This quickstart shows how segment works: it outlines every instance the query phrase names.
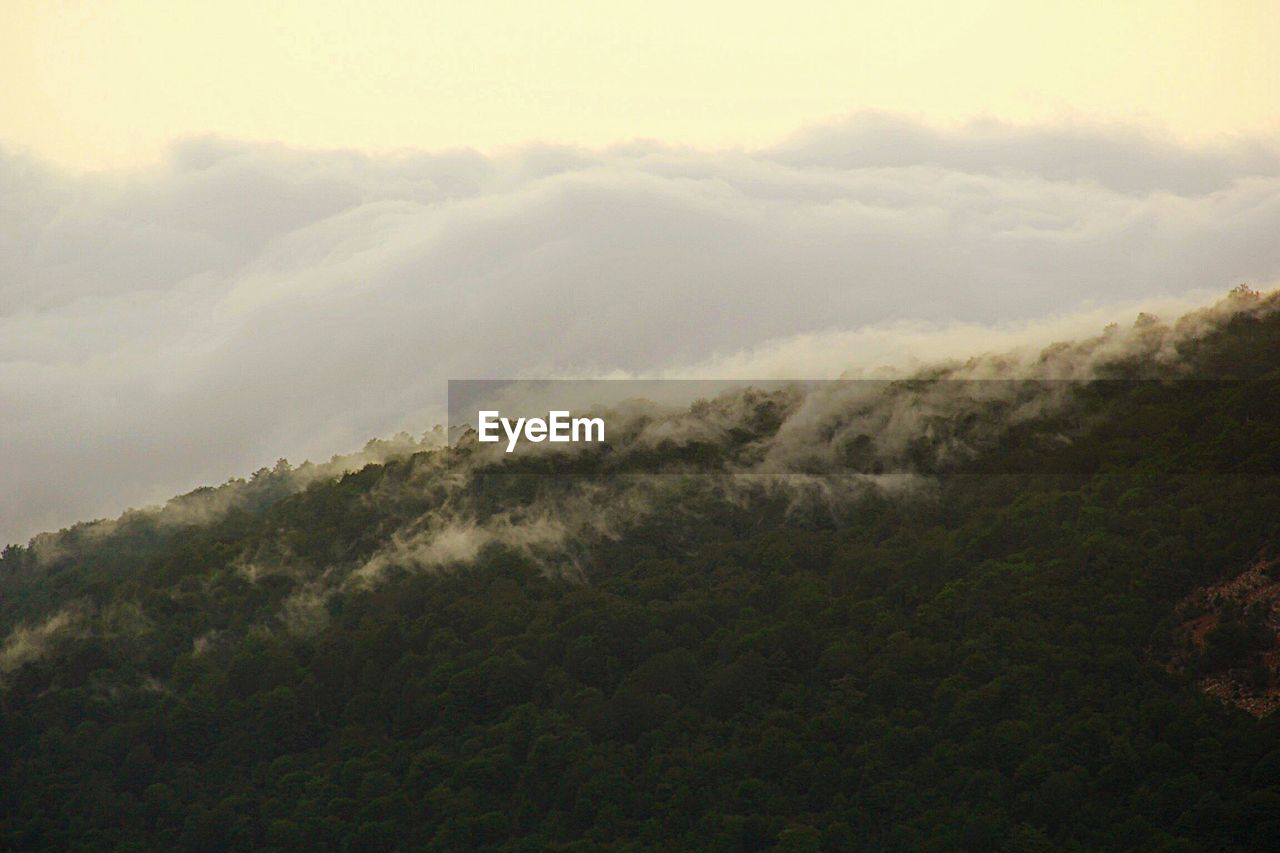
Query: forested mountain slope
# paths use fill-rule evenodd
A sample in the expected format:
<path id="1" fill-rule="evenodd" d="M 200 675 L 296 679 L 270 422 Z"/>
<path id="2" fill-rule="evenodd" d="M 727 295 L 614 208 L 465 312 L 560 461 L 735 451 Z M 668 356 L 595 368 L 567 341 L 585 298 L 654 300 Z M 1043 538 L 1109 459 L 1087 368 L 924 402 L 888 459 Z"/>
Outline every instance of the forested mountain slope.
<path id="1" fill-rule="evenodd" d="M 355 472 L 299 475 L 285 465 L 172 507 L 46 535 L 0 559 L 0 840 L 2 848 L 577 848 L 1058 850 L 1267 848 L 1280 836 L 1280 715 L 1255 716 L 1201 689 L 1207 680 L 1235 679 L 1265 691 L 1276 683 L 1272 613 L 1212 592 L 1280 551 L 1280 298 L 1239 291 L 1216 307 L 1170 326 L 1153 319 L 1021 358 L 983 358 L 891 383 L 824 386 L 820 392 L 732 392 L 675 415 L 636 416 L 609 450 L 561 458 L 400 444 Z M 1186 624 L 1212 611 L 1212 626 L 1190 641 Z"/>

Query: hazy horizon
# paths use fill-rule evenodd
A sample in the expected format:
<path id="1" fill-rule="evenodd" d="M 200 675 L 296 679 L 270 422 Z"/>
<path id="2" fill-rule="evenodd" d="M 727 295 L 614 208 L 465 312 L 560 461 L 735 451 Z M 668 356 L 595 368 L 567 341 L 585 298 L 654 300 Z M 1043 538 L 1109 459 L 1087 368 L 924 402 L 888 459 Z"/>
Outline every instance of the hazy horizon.
<path id="1" fill-rule="evenodd" d="M 9 199 L 0 296 L 0 356 L 5 370 L 0 539 L 12 540 L 248 473 L 278 457 L 323 459 L 402 429 L 420 433 L 440 420 L 446 379 L 477 376 L 808 375 L 947 357 L 1089 333 L 1144 310 L 1177 314 L 1243 281 L 1262 288 L 1279 278 L 1280 159 L 1264 144 L 1188 149 L 1135 132 L 978 125 L 956 134 L 883 114 L 802 133 L 778 148 L 730 156 L 648 144 L 603 151 L 535 146 L 493 159 L 469 151 L 384 157 L 202 139 L 176 144 L 165 167 L 105 179 L 71 175 L 11 155 L 0 160 Z"/>
<path id="2" fill-rule="evenodd" d="M 822 375 L 971 354 L 1090 333 L 1142 310 L 1177 314 L 1244 282 L 1264 290 L 1280 280 L 1280 115 L 1273 107 L 1280 66 L 1271 49 L 1280 21 L 1263 2 L 1227 7 L 920 3 L 876 9 L 810 2 L 771 13 L 725 5 L 628 4 L 605 10 L 500 3 L 451 10 L 387 1 L 357 11 L 326 4 L 183 4 L 11 4 L 0 11 L 0 67 L 12 83 L 0 101 L 0 544 L 245 474 L 280 457 L 324 459 L 403 429 L 420 433 L 441 419 L 447 378 L 633 375 Z"/>

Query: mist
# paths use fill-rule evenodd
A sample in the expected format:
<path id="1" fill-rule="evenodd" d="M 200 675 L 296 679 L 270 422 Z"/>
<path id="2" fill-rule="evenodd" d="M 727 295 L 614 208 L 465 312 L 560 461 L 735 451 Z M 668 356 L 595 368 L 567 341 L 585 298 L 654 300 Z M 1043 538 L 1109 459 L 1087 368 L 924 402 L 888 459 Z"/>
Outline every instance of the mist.
<path id="1" fill-rule="evenodd" d="M 107 515 L 273 464 L 278 457 L 324 459 L 404 429 L 417 436 L 444 418 L 446 379 L 599 376 L 831 376 L 1075 337 L 1148 308 L 1168 317 L 1242 281 L 1265 287 L 1280 276 L 1280 158 L 1269 139 L 1195 149 L 1118 126 L 1014 127 L 987 122 L 945 132 L 892 116 L 872 115 L 801 133 L 773 150 L 706 152 L 643 142 L 600 151 L 540 145 L 486 155 L 471 151 L 371 155 L 204 138 L 177 141 L 163 164 L 138 173 L 66 174 L 15 151 L 0 156 L 0 541 L 12 543 L 80 519 Z"/>

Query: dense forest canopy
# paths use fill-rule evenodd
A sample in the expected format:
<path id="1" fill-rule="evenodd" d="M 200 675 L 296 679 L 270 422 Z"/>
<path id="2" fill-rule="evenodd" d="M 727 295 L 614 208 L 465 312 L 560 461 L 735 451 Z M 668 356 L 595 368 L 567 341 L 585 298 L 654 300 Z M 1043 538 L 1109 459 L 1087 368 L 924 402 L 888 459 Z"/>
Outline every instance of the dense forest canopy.
<path id="1" fill-rule="evenodd" d="M 1221 304 L 1170 326 L 1144 315 L 1130 328 L 1035 353 L 944 366 L 863 392 L 727 394 L 661 420 L 638 416 L 608 450 L 522 457 L 407 438 L 367 450 L 378 463 L 273 469 L 151 509 L 42 536 L 0 559 L 0 848 L 600 848 L 1004 850 L 1266 848 L 1280 835 L 1280 721 L 1264 700 L 1280 687 L 1272 579 L 1280 533 L 1280 298 L 1241 288 Z"/>

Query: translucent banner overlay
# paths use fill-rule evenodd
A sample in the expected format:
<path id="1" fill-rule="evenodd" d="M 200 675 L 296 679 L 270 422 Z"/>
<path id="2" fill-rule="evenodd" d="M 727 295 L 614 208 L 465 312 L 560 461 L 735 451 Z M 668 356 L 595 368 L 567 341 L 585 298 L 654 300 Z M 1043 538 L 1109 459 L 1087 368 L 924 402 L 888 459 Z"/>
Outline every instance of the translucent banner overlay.
<path id="1" fill-rule="evenodd" d="M 1280 473 L 1280 380 L 912 379 L 786 380 L 450 380 L 448 390 L 450 443 L 501 470 L 552 473 L 715 473 L 820 476 L 915 474 L 1092 473 L 1114 466 L 1147 465 L 1166 473 Z M 1176 420 L 1177 430 L 1151 428 Z M 1153 443 L 1152 434 L 1178 437 Z"/>

